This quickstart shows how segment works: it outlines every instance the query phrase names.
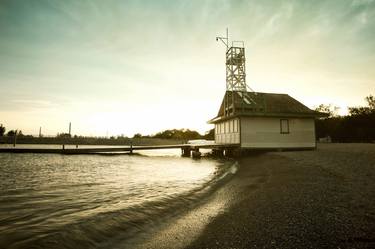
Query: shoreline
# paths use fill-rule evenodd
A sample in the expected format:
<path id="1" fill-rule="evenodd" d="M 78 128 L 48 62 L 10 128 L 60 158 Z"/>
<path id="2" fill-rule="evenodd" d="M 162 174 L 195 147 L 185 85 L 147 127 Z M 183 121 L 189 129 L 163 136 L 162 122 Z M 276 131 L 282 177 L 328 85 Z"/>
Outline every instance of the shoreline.
<path id="1" fill-rule="evenodd" d="M 375 144 L 319 144 L 317 151 L 272 152 L 249 156 L 239 159 L 240 168 L 228 183 L 222 186 L 201 204 L 179 217 L 168 222 L 163 226 L 144 236 L 144 240 L 134 248 L 297 248 L 375 248 L 375 177 Z"/>
<path id="2" fill-rule="evenodd" d="M 149 228 L 141 232 L 134 237 L 126 240 L 122 243 L 115 244 L 112 248 L 116 249 L 125 248 L 141 249 L 150 248 L 176 249 L 185 247 L 199 237 L 205 226 L 225 209 L 226 209 L 228 199 L 226 195 L 223 199 L 223 191 L 235 175 L 238 170 L 238 162 L 231 159 L 225 163 L 229 163 L 232 165 L 219 177 L 218 181 L 213 184 L 201 197 L 203 198 L 195 202 L 190 209 L 186 209 L 182 212 L 173 216 L 166 217 L 166 219 L 162 222 L 151 223 Z"/>
<path id="3" fill-rule="evenodd" d="M 195 207 L 172 219 L 146 232 L 142 235 L 134 240 L 126 243 L 126 246 L 114 247 L 116 248 L 150 249 L 155 248 L 172 249 L 185 248 L 196 240 L 200 238 L 206 227 L 214 220 L 229 209 L 232 205 L 238 201 L 237 197 L 234 193 L 239 194 L 244 185 L 241 181 L 240 185 L 236 179 L 241 171 L 241 165 L 237 165 L 237 171 L 231 178 L 231 179 L 221 186 L 213 193 L 204 200 L 199 203 Z M 252 184 L 261 187 L 263 181 L 262 177 L 256 175 L 252 177 Z M 256 160 L 253 155 L 252 157 L 243 160 Z M 236 161 L 238 163 L 243 164 L 243 162 Z"/>

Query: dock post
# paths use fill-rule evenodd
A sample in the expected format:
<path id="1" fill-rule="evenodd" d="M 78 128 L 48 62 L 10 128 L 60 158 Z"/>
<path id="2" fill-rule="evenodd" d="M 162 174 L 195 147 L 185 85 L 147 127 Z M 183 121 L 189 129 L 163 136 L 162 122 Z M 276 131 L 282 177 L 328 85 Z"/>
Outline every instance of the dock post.
<path id="1" fill-rule="evenodd" d="M 183 147 L 181 148 L 182 152 L 182 156 L 185 157 L 190 157 L 191 151 L 192 150 L 188 147 Z"/>
<path id="2" fill-rule="evenodd" d="M 195 148 L 193 152 L 192 153 L 192 158 L 197 159 L 201 157 L 201 152 L 199 152 L 199 148 Z"/>
<path id="3" fill-rule="evenodd" d="M 13 139 L 13 147 L 17 146 L 16 145 L 17 135 L 18 130 L 15 130 L 14 136 Z"/>
<path id="4" fill-rule="evenodd" d="M 230 148 L 225 148 L 224 153 L 226 157 L 232 157 L 233 155 L 233 150 Z"/>
<path id="5" fill-rule="evenodd" d="M 215 156 L 219 156 L 219 157 L 223 156 L 224 151 L 221 149 L 212 149 L 212 154 Z"/>
<path id="6" fill-rule="evenodd" d="M 133 146 L 131 141 L 130 143 L 130 154 L 134 153 L 133 152 Z"/>
<path id="7" fill-rule="evenodd" d="M 243 151 L 241 148 L 237 148 L 233 149 L 232 153 L 233 157 L 237 157 L 237 158 L 242 156 L 244 152 Z"/>

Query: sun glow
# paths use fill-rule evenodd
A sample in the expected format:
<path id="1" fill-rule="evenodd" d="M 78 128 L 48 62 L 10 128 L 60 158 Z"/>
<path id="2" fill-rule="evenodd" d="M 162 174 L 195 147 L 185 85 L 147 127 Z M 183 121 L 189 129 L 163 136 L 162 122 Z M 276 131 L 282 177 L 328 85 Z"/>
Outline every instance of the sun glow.
<path id="1" fill-rule="evenodd" d="M 199 1 L 182 2 L 178 1 L 166 5 L 156 1 L 152 3 L 139 2 L 131 3 L 121 1 L 109 4 L 94 0 L 89 5 L 85 2 L 47 3 L 23 3 L 5 4 L 0 13 L 0 81 L 2 94 L 0 100 L 0 121 L 9 129 L 20 129 L 26 134 L 37 134 L 40 126 L 45 134 L 54 135 L 59 132 L 66 132 L 69 122 L 73 122 L 73 134 L 102 136 L 123 134 L 131 137 L 134 133 L 151 134 L 167 129 L 186 128 L 197 130 L 203 133 L 212 127 L 205 122 L 217 114 L 225 89 L 225 48 L 215 41 L 215 37 L 222 34 L 229 25 L 231 38 L 245 41 L 247 84 L 256 91 L 265 92 L 286 93 L 312 109 L 322 103 L 340 107 L 339 115 L 347 114 L 347 106 L 360 106 L 374 85 L 374 45 L 372 35 L 374 19 L 370 15 L 373 6 L 354 7 L 349 0 L 334 6 L 326 3 L 306 4 L 298 2 L 278 2 L 266 4 L 260 1 L 230 2 L 224 4 L 220 1 L 207 2 L 204 9 Z"/>

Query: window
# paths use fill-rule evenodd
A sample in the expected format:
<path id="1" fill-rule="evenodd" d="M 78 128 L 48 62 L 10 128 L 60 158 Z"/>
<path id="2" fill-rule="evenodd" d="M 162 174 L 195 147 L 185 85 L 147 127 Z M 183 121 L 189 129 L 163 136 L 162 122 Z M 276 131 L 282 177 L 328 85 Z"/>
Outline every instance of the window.
<path id="1" fill-rule="evenodd" d="M 238 132 L 238 119 L 235 119 L 234 122 L 234 132 Z"/>
<path id="2" fill-rule="evenodd" d="M 233 131 L 233 120 L 230 120 L 229 123 L 229 132 L 232 133 Z"/>
<path id="3" fill-rule="evenodd" d="M 283 134 L 289 134 L 289 120 L 287 119 L 280 119 L 280 133 Z"/>

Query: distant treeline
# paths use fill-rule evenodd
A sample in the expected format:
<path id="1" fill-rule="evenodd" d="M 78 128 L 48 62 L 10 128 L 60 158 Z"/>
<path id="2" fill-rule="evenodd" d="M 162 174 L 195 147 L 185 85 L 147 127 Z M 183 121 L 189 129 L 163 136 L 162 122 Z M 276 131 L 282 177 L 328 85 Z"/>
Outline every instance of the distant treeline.
<path id="1" fill-rule="evenodd" d="M 329 113 L 329 117 L 324 119 L 318 119 L 316 122 L 316 134 L 317 138 L 330 137 L 333 142 L 375 142 L 375 100 L 374 96 L 370 95 L 365 98 L 368 106 L 360 107 L 349 107 L 349 115 L 345 116 L 339 116 L 336 114 L 337 108 L 327 105 L 321 105 L 315 110 Z"/>
<path id="2" fill-rule="evenodd" d="M 10 130 L 6 133 L 6 129 L 1 123 L 0 128 L 0 143 L 13 143 L 15 137 L 17 137 L 17 143 L 44 144 L 65 144 L 110 145 L 127 145 L 132 144 L 136 145 L 159 144 L 184 143 L 189 140 L 200 139 L 214 140 L 214 128 L 203 135 L 196 131 L 187 129 L 177 129 L 167 130 L 151 135 L 143 135 L 139 133 L 135 134 L 132 138 L 121 136 L 102 137 L 72 136 L 66 133 L 60 133 L 53 137 L 45 137 L 41 136 L 35 137 L 31 135 L 24 135 L 22 131 Z M 345 116 L 341 116 L 337 115 L 338 108 L 330 105 L 321 105 L 315 110 L 328 113 L 329 117 L 316 120 L 316 139 L 330 137 L 332 142 L 375 142 L 375 97 L 370 95 L 365 98 L 367 105 L 362 107 L 349 107 L 349 115 Z"/>
<path id="3" fill-rule="evenodd" d="M 171 130 L 167 130 L 154 134 L 156 135 L 150 136 L 144 136 L 140 134 L 139 133 L 134 135 L 134 138 L 141 138 L 141 137 L 145 138 L 149 138 L 172 139 L 185 140 L 202 139 L 213 140 L 214 138 L 214 129 L 213 129 L 209 131 L 204 135 L 202 135 L 196 131 L 191 130 L 187 129 L 173 129 Z"/>
<path id="4" fill-rule="evenodd" d="M 189 140 L 198 139 L 205 139 L 210 140 L 214 138 L 214 132 L 212 129 L 204 135 L 199 134 L 198 132 L 187 129 L 180 129 L 166 130 L 153 135 L 143 135 L 139 133 L 136 134 L 131 138 L 125 136 L 97 137 L 71 135 L 66 133 L 60 133 L 53 137 L 35 136 L 22 134 L 22 131 L 12 130 L 7 132 L 4 126 L 0 124 L 0 143 L 4 143 L 9 144 L 13 143 L 15 138 L 17 143 L 24 144 L 71 144 L 100 145 L 149 145 L 185 143 Z"/>

